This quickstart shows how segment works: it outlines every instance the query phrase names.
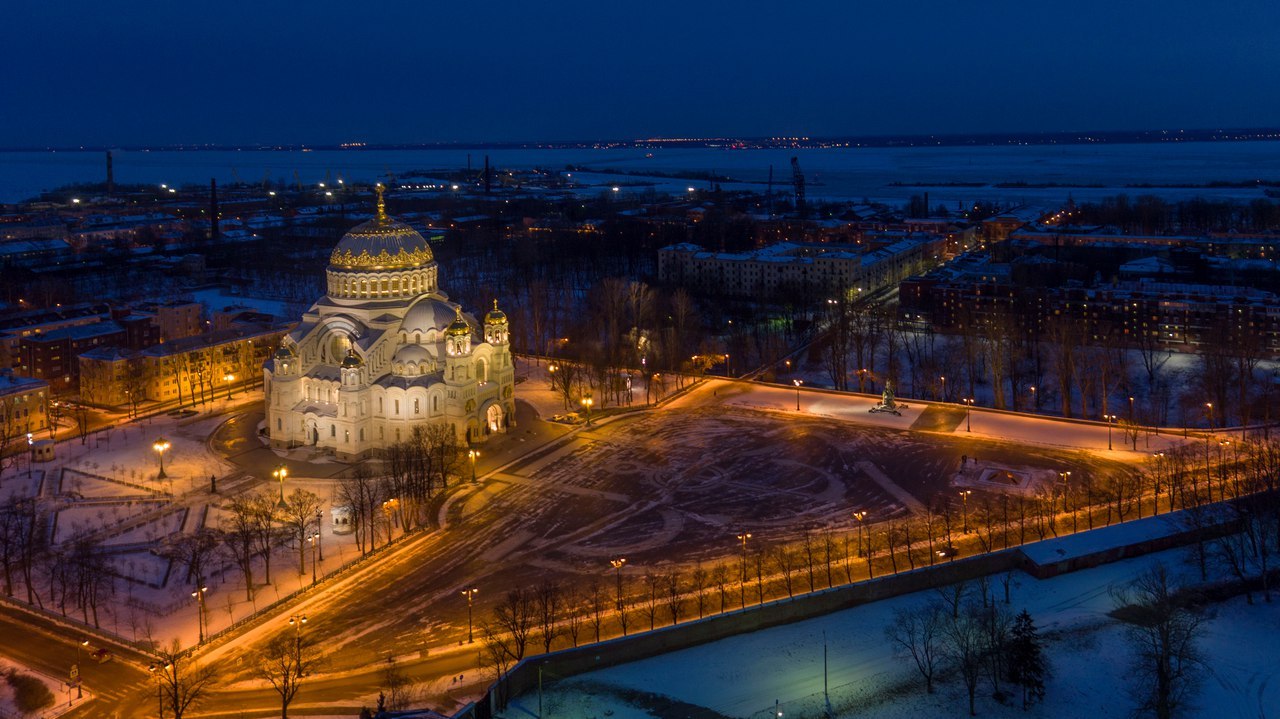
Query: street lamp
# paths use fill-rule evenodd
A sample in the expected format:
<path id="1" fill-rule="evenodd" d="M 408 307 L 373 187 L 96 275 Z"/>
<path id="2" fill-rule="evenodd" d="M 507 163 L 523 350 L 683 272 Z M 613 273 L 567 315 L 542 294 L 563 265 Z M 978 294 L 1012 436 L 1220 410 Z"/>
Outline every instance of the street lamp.
<path id="1" fill-rule="evenodd" d="M 623 610 L 622 593 L 622 583 L 620 571 L 625 564 L 627 560 L 622 557 L 610 560 L 611 566 L 615 569 L 616 585 L 616 600 L 617 610 L 620 614 Z"/>
<path id="2" fill-rule="evenodd" d="M 973 490 L 963 490 L 958 493 L 962 499 L 963 505 L 962 517 L 963 525 L 963 532 L 967 534 L 968 530 L 967 523 L 967 501 Z"/>
<path id="3" fill-rule="evenodd" d="M 864 521 L 866 516 L 866 511 L 858 511 L 853 513 L 853 517 L 858 521 L 858 537 L 856 551 L 858 557 L 863 557 L 862 538 Z"/>
<path id="4" fill-rule="evenodd" d="M 1153 455 L 1155 467 L 1153 487 L 1154 497 L 1154 503 L 1153 514 L 1158 516 L 1159 510 L 1159 499 L 1161 480 L 1162 460 L 1165 455 L 1164 451 L 1156 451 Z M 1172 496 L 1171 494 L 1170 505 L 1170 512 L 1173 512 L 1172 503 Z"/>
<path id="5" fill-rule="evenodd" d="M 468 643 L 473 643 L 473 624 L 472 620 L 473 602 L 473 598 L 478 590 L 475 588 L 469 588 L 460 593 L 466 597 L 468 613 Z"/>
<path id="6" fill-rule="evenodd" d="M 303 626 L 309 621 L 304 613 L 303 615 L 294 615 L 289 617 L 288 624 L 295 628 L 295 667 L 298 673 L 299 679 L 302 675 L 301 639 Z"/>
<path id="7" fill-rule="evenodd" d="M 171 668 L 172 664 L 165 664 L 162 666 L 151 662 L 148 667 L 149 672 L 156 677 L 157 683 L 157 693 L 158 713 L 159 719 L 164 719 L 164 712 L 163 689 L 165 679 L 165 675 L 160 672 L 166 672 Z"/>
<path id="8" fill-rule="evenodd" d="M 971 419 L 970 421 L 971 409 L 975 401 L 973 397 L 968 397 L 963 399 L 966 406 L 966 431 L 971 433 Z"/>
<path id="9" fill-rule="evenodd" d="M 744 532 L 737 535 L 737 539 L 741 542 L 742 552 L 741 587 L 740 592 L 742 608 L 745 608 L 745 585 L 747 573 L 746 567 L 747 559 L 747 541 L 753 537 L 751 533 Z"/>
<path id="10" fill-rule="evenodd" d="M 1213 403 L 1210 402 L 1205 405 L 1207 409 L 1208 419 L 1208 424 L 1209 432 L 1212 433 L 1214 432 L 1214 422 Z"/>
<path id="11" fill-rule="evenodd" d="M 946 393 L 945 389 L 946 377 L 944 376 L 940 376 L 942 401 L 945 402 L 946 400 Z"/>
<path id="12" fill-rule="evenodd" d="M 1112 450 L 1112 431 L 1113 423 L 1117 416 L 1113 414 L 1106 414 L 1102 416 L 1106 420 L 1108 429 L 1108 451 Z"/>
<path id="13" fill-rule="evenodd" d="M 33 433 L 28 432 L 26 436 L 28 449 L 28 478 L 30 479 L 33 473 L 34 453 L 34 440 Z"/>
<path id="14" fill-rule="evenodd" d="M 591 395 L 587 394 L 580 399 L 580 404 L 585 408 L 586 414 L 586 426 L 591 426 L 591 416 L 590 412 L 593 404 L 593 399 Z"/>
<path id="15" fill-rule="evenodd" d="M 288 473 L 287 467 L 284 463 L 280 463 L 272 472 L 272 476 L 278 480 L 279 484 L 279 500 L 277 506 L 281 509 L 285 509 L 287 505 L 284 498 L 283 489 L 283 485 Z"/>
<path id="16" fill-rule="evenodd" d="M 1029 388 L 1032 395 L 1033 405 L 1033 412 L 1038 412 L 1038 401 L 1037 388 L 1035 385 L 1031 385 Z"/>
<path id="17" fill-rule="evenodd" d="M 468 451 L 468 455 L 471 465 L 472 475 L 471 479 L 472 483 L 476 483 L 477 479 L 476 474 L 476 460 L 479 456 L 479 452 L 473 448 Z"/>
<path id="18" fill-rule="evenodd" d="M 159 458 L 159 468 L 158 479 L 165 479 L 167 476 L 164 469 L 163 453 L 169 449 L 171 445 L 168 441 L 163 438 L 158 438 L 153 444 L 153 449 L 157 454 Z"/>
<path id="19" fill-rule="evenodd" d="M 1135 399 L 1132 395 L 1128 397 L 1129 405 L 1129 413 L 1128 420 L 1131 426 L 1135 424 L 1135 409 L 1134 405 Z M 1134 448 L 1136 452 L 1136 437 L 1137 433 L 1135 431 L 1134 436 Z"/>
<path id="20" fill-rule="evenodd" d="M 208 590 L 207 587 L 201 586 L 190 594 L 197 601 L 198 609 L 198 628 L 199 644 L 203 644 L 205 637 L 205 595 Z"/>
<path id="21" fill-rule="evenodd" d="M 800 379 L 793 379 L 793 383 L 796 388 L 796 411 L 800 411 L 800 388 L 804 381 Z"/>
<path id="22" fill-rule="evenodd" d="M 317 554 L 317 542 L 319 535 L 317 531 L 308 537 L 308 541 L 311 546 L 312 552 L 312 562 L 313 576 L 312 580 L 313 586 L 317 581 Z"/>
<path id="23" fill-rule="evenodd" d="M 232 383 L 236 377 L 233 374 L 229 373 L 224 376 L 224 380 L 227 384 L 227 399 L 230 400 L 232 399 Z"/>
<path id="24" fill-rule="evenodd" d="M 322 533 L 323 523 L 323 514 L 321 510 L 317 510 L 316 515 L 316 529 L 315 536 L 319 560 L 323 561 Z"/>

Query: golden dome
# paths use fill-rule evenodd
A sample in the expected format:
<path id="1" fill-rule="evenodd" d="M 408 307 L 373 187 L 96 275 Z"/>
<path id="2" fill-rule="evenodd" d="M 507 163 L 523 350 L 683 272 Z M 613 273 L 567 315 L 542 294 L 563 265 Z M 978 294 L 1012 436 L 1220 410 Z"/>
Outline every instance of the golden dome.
<path id="1" fill-rule="evenodd" d="M 358 368 L 364 364 L 363 360 L 353 349 L 349 349 L 347 355 L 343 360 L 340 366 L 345 369 L 354 369 Z"/>
<path id="2" fill-rule="evenodd" d="M 446 330 L 446 334 L 450 336 L 461 336 L 470 335 L 471 329 L 466 321 L 462 316 L 460 306 L 456 310 L 456 317 Z"/>
<path id="3" fill-rule="evenodd" d="M 346 233 L 332 252 L 330 261 L 332 268 L 348 270 L 399 270 L 416 268 L 430 263 L 434 260 L 432 251 L 427 240 L 418 232 L 408 225 L 386 215 L 382 184 L 378 184 L 376 188 L 377 198 L 377 211 L 374 218 L 357 226 Z"/>
<path id="4" fill-rule="evenodd" d="M 485 320 L 486 323 L 491 324 L 505 322 L 507 318 L 505 314 L 498 307 L 498 303 L 497 299 L 493 299 L 493 309 L 486 315 Z"/>

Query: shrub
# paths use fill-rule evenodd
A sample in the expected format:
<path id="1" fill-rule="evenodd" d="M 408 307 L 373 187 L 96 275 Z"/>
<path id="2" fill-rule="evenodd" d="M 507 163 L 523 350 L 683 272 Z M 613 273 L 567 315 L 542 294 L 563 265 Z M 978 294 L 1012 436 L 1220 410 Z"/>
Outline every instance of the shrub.
<path id="1" fill-rule="evenodd" d="M 19 673 L 13 669 L 9 669 L 5 675 L 5 679 L 12 689 L 14 702 L 19 712 L 24 715 L 32 715 L 54 703 L 54 696 L 44 683 L 34 677 Z"/>

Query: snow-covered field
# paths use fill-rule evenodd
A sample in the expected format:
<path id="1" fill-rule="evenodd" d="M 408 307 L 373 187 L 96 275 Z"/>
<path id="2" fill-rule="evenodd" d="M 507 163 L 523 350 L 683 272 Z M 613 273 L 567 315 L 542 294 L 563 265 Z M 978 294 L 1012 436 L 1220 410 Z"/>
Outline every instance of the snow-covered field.
<path id="1" fill-rule="evenodd" d="M 704 716 L 766 717 L 777 707 L 787 718 L 820 717 L 823 706 L 823 639 L 828 655 L 828 686 L 832 705 L 838 717 L 883 717 L 962 716 L 967 709 L 964 687 L 958 675 L 944 674 L 933 695 L 927 695 L 910 660 L 895 658 L 883 635 L 895 609 L 923 604 L 937 597 L 932 590 L 863 606 L 827 616 L 733 638 L 560 681 L 544 691 L 543 704 L 551 716 L 634 718 L 684 715 L 690 705 L 714 711 Z M 1123 625 L 1106 615 L 1114 607 L 1109 588 L 1125 583 L 1158 560 L 1185 582 L 1199 577 L 1184 561 L 1187 550 L 1173 550 L 1042 581 L 1018 574 L 1009 607 L 1014 613 L 1027 608 L 1044 638 L 1052 672 L 1044 702 L 1025 712 L 1018 706 L 1004 706 L 992 699 L 985 677 L 979 687 L 977 714 L 989 717 L 1058 717 L 1125 718 L 1132 715 L 1130 651 Z M 1241 597 L 1215 606 L 1202 647 L 1207 660 L 1207 677 L 1191 715 L 1209 717 L 1261 717 L 1280 707 L 1280 666 L 1274 661 L 1273 644 L 1280 626 L 1280 602 L 1249 605 Z M 504 716 L 525 716 L 522 708 L 536 708 L 538 697 L 533 693 L 518 698 Z"/>

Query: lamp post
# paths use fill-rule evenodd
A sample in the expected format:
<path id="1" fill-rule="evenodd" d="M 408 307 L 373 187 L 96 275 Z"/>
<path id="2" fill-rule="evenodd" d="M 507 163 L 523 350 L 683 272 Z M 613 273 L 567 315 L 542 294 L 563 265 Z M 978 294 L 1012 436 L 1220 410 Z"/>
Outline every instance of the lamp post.
<path id="1" fill-rule="evenodd" d="M 153 449 L 157 454 L 159 458 L 159 468 L 158 479 L 165 479 L 167 476 L 164 469 L 164 452 L 170 449 L 170 443 L 163 438 L 158 438 L 153 444 Z"/>
<path id="2" fill-rule="evenodd" d="M 279 500 L 277 504 L 277 508 L 284 509 L 287 507 L 283 492 L 283 488 L 284 482 L 288 474 L 287 466 L 282 462 L 272 471 L 272 476 L 278 480 L 279 484 Z"/>
<path id="3" fill-rule="evenodd" d="M 205 638 L 205 595 L 208 590 L 207 587 L 201 586 L 190 594 L 196 600 L 198 608 L 198 643 L 202 645 Z"/>
<path id="4" fill-rule="evenodd" d="M 1214 415 L 1213 408 L 1214 406 L 1212 402 L 1205 403 L 1207 409 L 1208 421 L 1208 428 L 1210 433 L 1214 433 Z"/>
<path id="5" fill-rule="evenodd" d="M 26 435 L 28 450 L 28 478 L 30 479 L 33 474 L 34 452 L 34 440 L 33 433 L 29 432 Z"/>
<path id="6" fill-rule="evenodd" d="M 1153 454 L 1155 468 L 1153 484 L 1154 502 L 1153 515 L 1158 515 L 1159 511 L 1159 498 L 1161 482 L 1162 462 L 1165 453 L 1162 451 L 1158 451 Z M 1172 498 L 1170 501 L 1170 512 L 1172 512 Z"/>
<path id="7" fill-rule="evenodd" d="M 231 383 L 235 381 L 236 376 L 229 372 L 222 379 L 226 381 L 227 385 L 227 399 L 231 399 Z"/>
<path id="8" fill-rule="evenodd" d="M 322 533 L 322 524 L 323 514 L 321 510 L 317 510 L 316 515 L 316 530 L 315 534 L 316 540 L 316 545 L 319 559 L 323 562 Z"/>
<path id="9" fill-rule="evenodd" d="M 289 616 L 288 624 L 295 628 L 295 667 L 299 673 L 299 678 L 301 675 L 301 640 L 303 627 L 308 620 L 305 614 L 301 615 Z"/>
<path id="10" fill-rule="evenodd" d="M 1134 451 L 1137 451 L 1137 436 L 1138 434 L 1135 423 L 1135 407 L 1134 405 L 1135 399 L 1132 395 L 1128 397 L 1129 405 L 1129 412 L 1128 421 L 1130 426 L 1129 429 L 1132 432 L 1133 446 Z"/>
<path id="11" fill-rule="evenodd" d="M 800 411 L 800 388 L 804 381 L 800 379 L 793 379 L 793 383 L 796 388 L 796 411 Z"/>
<path id="12" fill-rule="evenodd" d="M 966 406 L 966 431 L 971 433 L 971 421 L 970 417 L 971 413 L 971 409 L 975 401 L 972 397 L 963 398 Z"/>
<path id="13" fill-rule="evenodd" d="M 962 499 L 963 507 L 962 515 L 963 531 L 966 535 L 968 531 L 967 522 L 967 501 L 973 490 L 962 490 L 958 493 Z"/>
<path id="14" fill-rule="evenodd" d="M 477 591 L 477 588 L 469 588 L 460 592 L 467 599 L 468 621 L 468 643 L 473 643 L 473 598 Z"/>
<path id="15" fill-rule="evenodd" d="M 862 542 L 863 526 L 866 515 L 866 511 L 858 511 L 853 513 L 853 517 L 858 521 L 858 536 L 856 549 L 856 553 L 859 558 L 863 557 Z"/>
<path id="16" fill-rule="evenodd" d="M 472 483 L 476 483 L 477 479 L 476 474 L 476 461 L 480 453 L 474 449 L 470 449 L 468 452 L 468 456 L 470 461 L 472 478 L 471 479 Z"/>
<path id="17" fill-rule="evenodd" d="M 161 672 L 167 672 L 171 665 L 167 664 L 162 666 L 151 662 L 148 667 L 148 671 L 157 679 L 157 693 L 158 715 L 159 719 L 164 719 L 164 714 L 163 690 L 165 675 Z"/>
<path id="18" fill-rule="evenodd" d="M 580 404 L 585 408 L 586 414 L 586 426 L 591 427 L 591 408 L 593 404 L 593 399 L 591 395 L 587 394 L 580 399 Z"/>
<path id="19" fill-rule="evenodd" d="M 558 368 L 555 364 L 549 364 L 548 368 L 548 372 L 549 382 L 550 386 L 553 391 L 555 390 L 555 374 Z"/>
<path id="20" fill-rule="evenodd" d="M 946 376 L 940 376 L 941 388 L 941 399 L 944 403 L 946 400 L 946 393 L 945 389 L 946 385 Z"/>
<path id="21" fill-rule="evenodd" d="M 317 545 L 318 533 L 313 533 L 308 537 L 308 541 L 311 546 L 312 554 L 312 580 L 313 586 L 317 581 Z"/>
<path id="22" fill-rule="evenodd" d="M 620 557 L 610 560 L 611 566 L 615 569 L 616 587 L 616 607 L 621 619 L 621 623 L 624 635 L 626 632 L 626 625 L 625 618 L 623 614 L 623 598 L 622 583 L 620 571 L 627 561 L 625 558 Z"/>
<path id="23" fill-rule="evenodd" d="M 747 573 L 746 567 L 747 559 L 747 541 L 752 537 L 751 533 L 744 532 L 737 535 L 737 539 L 741 542 L 742 551 L 741 580 L 740 591 L 742 608 L 745 608 L 745 585 Z"/>
<path id="24" fill-rule="evenodd" d="M 1061 491 L 1063 499 L 1063 511 L 1066 511 L 1066 506 L 1068 486 L 1068 482 L 1071 475 L 1071 471 L 1060 471 L 1059 474 L 1062 487 Z M 1073 505 L 1072 512 L 1072 532 L 1076 533 L 1076 515 Z"/>
<path id="25" fill-rule="evenodd" d="M 1107 422 L 1108 434 L 1108 450 L 1110 451 L 1113 449 L 1112 444 L 1112 431 L 1114 420 L 1116 419 L 1116 415 L 1112 414 L 1104 414 L 1103 417 Z"/>
<path id="26" fill-rule="evenodd" d="M 1038 412 L 1038 399 L 1037 388 L 1034 384 L 1029 387 L 1032 396 L 1033 406 L 1033 412 Z"/>

